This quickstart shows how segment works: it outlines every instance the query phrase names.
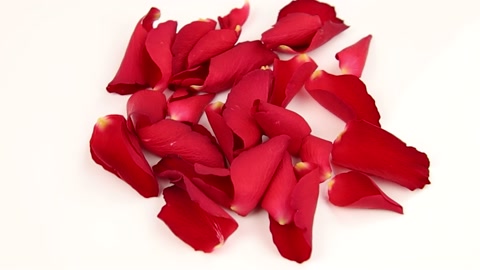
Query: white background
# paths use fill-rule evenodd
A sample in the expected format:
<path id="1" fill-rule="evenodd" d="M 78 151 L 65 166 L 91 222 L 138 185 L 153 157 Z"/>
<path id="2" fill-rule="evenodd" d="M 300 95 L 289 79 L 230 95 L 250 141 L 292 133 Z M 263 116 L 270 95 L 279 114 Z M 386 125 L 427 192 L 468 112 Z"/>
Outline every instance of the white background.
<path id="1" fill-rule="evenodd" d="M 331 0 L 339 15 L 351 28 L 321 48 L 310 54 L 324 70 L 339 73 L 334 53 L 370 33 L 373 38 L 363 78 L 381 113 L 383 127 L 430 156 L 432 184 L 420 191 L 411 192 L 395 185 L 380 183 L 385 192 L 404 206 L 405 216 L 385 211 L 344 209 L 328 205 L 323 184 L 315 220 L 312 259 L 301 265 L 283 259 L 272 244 L 266 213 L 257 213 L 245 218 L 237 218 L 240 226 L 223 247 L 212 254 L 196 252 L 175 237 L 156 216 L 164 202 L 162 198 L 142 199 L 135 191 L 93 162 L 89 156 L 88 141 L 97 117 L 113 113 L 124 113 L 126 97 L 108 94 L 104 88 L 116 72 L 135 24 L 153 5 L 162 9 L 162 19 L 178 19 L 179 27 L 195 19 L 226 14 L 232 8 L 243 4 L 242 0 L 209 1 L 176 1 L 158 0 L 118 1 L 2 0 L 0 4 L 0 109 L 1 116 L 0 151 L 0 269 L 196 269 L 479 269 L 479 166 L 480 136 L 479 53 L 480 5 L 476 0 L 441 1 L 363 1 Z M 290 107 L 305 116 L 317 135 L 333 140 L 343 125 L 301 92 Z M 275 20 L 278 11 L 288 0 L 251 0 L 251 14 L 243 30 L 241 40 L 257 39 Z"/>

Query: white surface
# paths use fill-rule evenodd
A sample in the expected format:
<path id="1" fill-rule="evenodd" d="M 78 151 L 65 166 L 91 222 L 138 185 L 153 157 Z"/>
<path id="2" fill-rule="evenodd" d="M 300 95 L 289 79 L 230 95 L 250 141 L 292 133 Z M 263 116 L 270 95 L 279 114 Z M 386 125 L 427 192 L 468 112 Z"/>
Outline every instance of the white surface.
<path id="1" fill-rule="evenodd" d="M 163 203 L 163 198 L 143 199 L 124 183 L 94 164 L 89 155 L 88 143 L 95 120 L 104 114 L 123 113 L 127 97 L 109 94 L 104 89 L 116 71 L 135 23 L 152 5 L 161 8 L 164 19 L 177 19 L 180 26 L 199 17 L 215 17 L 243 4 L 242 0 L 216 1 L 106 1 L 21 0 L 0 2 L 0 79 L 2 127 L 0 146 L 0 269 L 195 269 L 479 269 L 478 246 L 479 241 L 478 200 L 479 185 L 478 166 L 480 147 L 478 65 L 480 59 L 478 33 L 480 4 L 475 0 L 443 1 L 351 1 L 331 0 L 339 15 L 351 28 L 311 55 L 326 71 L 337 72 L 334 53 L 370 33 L 373 39 L 363 78 L 381 113 L 383 127 L 430 156 L 432 184 L 420 191 L 411 192 L 398 186 L 382 184 L 386 192 L 404 206 L 405 215 L 381 211 L 343 209 L 328 205 L 323 192 L 318 204 L 314 227 L 313 258 L 301 265 L 282 259 L 272 242 L 265 213 L 237 219 L 240 226 L 223 247 L 212 254 L 196 252 L 175 237 L 156 216 Z M 242 32 L 242 40 L 255 39 L 274 22 L 278 10 L 289 1 L 251 0 L 251 15 Z M 312 101 L 299 105 L 307 96 L 302 92 L 290 108 L 299 109 L 313 127 L 315 134 L 332 140 L 343 126 Z"/>

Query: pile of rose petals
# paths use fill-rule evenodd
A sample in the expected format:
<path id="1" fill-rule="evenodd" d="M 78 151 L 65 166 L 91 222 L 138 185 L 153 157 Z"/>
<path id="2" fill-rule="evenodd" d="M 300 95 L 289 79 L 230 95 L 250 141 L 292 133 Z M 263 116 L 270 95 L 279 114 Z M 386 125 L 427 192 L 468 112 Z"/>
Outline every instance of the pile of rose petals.
<path id="1" fill-rule="evenodd" d="M 154 7 L 139 21 L 132 35 L 119 69 L 113 80 L 106 86 L 109 92 L 125 95 L 132 94 L 127 103 L 127 116 L 109 115 L 99 118 L 94 128 L 90 143 L 90 152 L 94 161 L 127 183 L 144 197 L 158 197 L 162 191 L 160 181 L 169 181 L 171 185 L 162 190 L 166 203 L 158 215 L 175 235 L 196 250 L 211 252 L 222 245 L 238 226 L 230 211 L 245 216 L 260 207 L 268 212 L 273 241 L 282 256 L 300 263 L 311 258 L 313 225 L 320 184 L 328 179 L 328 199 L 334 205 L 388 210 L 403 214 L 402 206 L 387 196 L 370 177 L 375 176 L 398 184 L 411 190 L 423 188 L 429 181 L 429 161 L 426 155 L 409 146 L 380 126 L 380 114 L 360 77 L 366 61 L 371 34 L 336 54 L 343 75 L 335 75 L 317 69 L 317 64 L 306 53 L 322 45 L 348 28 L 330 5 L 312 0 L 295 0 L 281 9 L 275 24 L 263 33 L 260 40 L 237 42 L 250 9 L 248 2 L 217 21 L 210 19 L 194 21 L 178 29 L 175 21 L 160 22 L 157 27 L 153 27 L 161 12 Z M 309 124 L 296 112 L 286 109 L 287 105 L 303 87 L 320 104 L 346 123 L 346 128 L 333 143 L 313 135 Z M 161 158 L 152 168 L 144 156 L 145 150 Z M 214 101 L 216 93 L 230 90 L 225 103 Z M 331 163 L 351 170 L 332 176 Z M 198 122 L 204 111 L 213 133 Z M 279 60 L 276 51 L 294 54 L 288 61 Z M 174 92 L 167 99 L 166 88 Z M 302 162 L 293 164 L 292 157 Z"/>

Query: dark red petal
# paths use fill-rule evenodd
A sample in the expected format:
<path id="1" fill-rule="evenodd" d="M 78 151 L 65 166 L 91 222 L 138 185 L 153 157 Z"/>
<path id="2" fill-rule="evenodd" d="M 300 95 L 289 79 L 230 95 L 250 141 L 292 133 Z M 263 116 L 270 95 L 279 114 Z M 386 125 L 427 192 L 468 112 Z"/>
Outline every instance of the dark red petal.
<path id="1" fill-rule="evenodd" d="M 195 67 L 178 73 L 173 76 L 170 81 L 169 88 L 172 90 L 183 89 L 188 88 L 192 85 L 196 85 L 203 84 L 208 74 L 209 70 L 209 63 L 205 63 Z"/>
<path id="2" fill-rule="evenodd" d="M 172 182 L 176 182 L 181 180 L 185 177 L 192 180 L 196 175 L 194 168 L 192 164 L 174 155 L 172 155 L 163 157 L 157 164 L 155 164 L 152 168 L 155 175 L 160 178 L 166 178 L 172 181 Z"/>
<path id="3" fill-rule="evenodd" d="M 167 86 L 172 74 L 172 55 L 171 48 L 175 37 L 177 25 L 177 21 L 167 21 L 162 23 L 161 23 L 154 29 L 148 33 L 145 43 L 145 47 L 151 58 L 156 65 L 160 71 L 160 77 L 156 78 L 154 89 L 162 91 L 167 88 Z"/>
<path id="4" fill-rule="evenodd" d="M 233 159 L 234 139 L 234 135 L 232 131 L 228 126 L 225 121 L 225 120 L 222 116 L 222 109 L 224 105 L 222 102 L 216 102 L 207 106 L 205 110 L 206 115 L 209 123 L 225 156 L 230 163 Z"/>
<path id="5" fill-rule="evenodd" d="M 317 70 L 305 86 L 309 94 L 319 103 L 328 110 L 341 119 L 346 122 L 355 119 L 362 119 L 378 126 L 380 126 L 379 120 L 380 116 L 376 107 L 374 99 L 368 93 L 365 84 L 357 77 L 353 75 L 333 75 L 323 71 Z"/>
<path id="6" fill-rule="evenodd" d="M 367 176 L 361 173 L 354 171 L 340 174 L 335 176 L 328 184 L 328 196 L 331 203 L 337 206 L 351 206 L 360 208 L 383 209 L 392 211 L 403 214 L 403 207 L 390 198 Z"/>
<path id="7" fill-rule="evenodd" d="M 308 243 L 305 239 L 303 230 L 297 227 L 294 223 L 282 224 L 278 222 L 271 216 L 269 216 L 270 224 L 270 229 L 274 243 L 281 255 L 285 258 L 301 263 L 309 259 L 311 255 L 311 243 Z"/>
<path id="8" fill-rule="evenodd" d="M 129 97 L 127 104 L 128 125 L 134 130 L 153 124 L 165 118 L 167 111 L 167 105 L 166 98 L 163 92 L 159 91 L 147 90 L 140 90 Z"/>
<path id="9" fill-rule="evenodd" d="M 240 29 L 234 30 L 236 29 L 220 29 L 218 30 L 214 30 L 207 33 L 197 42 L 190 52 L 188 56 L 188 68 L 194 67 L 207 61 L 215 56 L 220 54 L 232 48 L 238 40 L 239 34 Z"/>
<path id="10" fill-rule="evenodd" d="M 175 90 L 172 94 L 169 99 L 169 102 L 174 102 L 172 101 L 180 100 L 184 98 L 186 98 L 192 95 L 192 92 L 190 91 L 186 88 L 177 88 L 179 89 L 175 89 Z"/>
<path id="11" fill-rule="evenodd" d="M 164 189 L 164 195 L 166 204 L 161 210 L 157 217 L 163 220 L 176 236 L 196 250 L 200 250 L 208 253 L 223 245 L 229 236 L 237 229 L 238 225 L 235 220 L 220 207 L 205 195 L 188 180 L 184 180 L 185 189 L 174 186 Z"/>
<path id="12" fill-rule="evenodd" d="M 269 184 L 287 148 L 289 141 L 288 136 L 282 135 L 270 139 L 266 142 L 241 153 L 234 159 L 231 165 L 231 178 L 234 189 L 234 196 L 231 209 L 244 217 L 256 207 Z"/>
<path id="13" fill-rule="evenodd" d="M 339 60 L 339 64 L 340 68 L 344 74 L 351 74 L 356 76 L 360 78 L 365 64 L 368 53 L 369 48 L 372 37 L 372 35 L 368 35 L 352 45 L 343 49 L 335 55 L 336 59 Z"/>
<path id="14" fill-rule="evenodd" d="M 344 22 L 336 17 L 336 13 L 334 7 L 328 4 L 316 1 L 317 0 L 297 0 L 291 2 L 280 10 L 277 20 L 278 20 L 292 13 L 305 13 L 319 16 L 322 22 L 331 21 L 339 23 Z"/>
<path id="15" fill-rule="evenodd" d="M 160 17 L 160 11 L 156 8 L 151 8 L 149 12 L 139 21 L 131 37 L 124 56 L 119 68 L 114 78 L 107 86 L 107 91 L 124 95 L 127 94 L 131 94 L 139 90 L 152 87 L 155 82 L 152 82 L 151 77 L 156 77 L 159 71 L 158 70 L 148 54 L 145 47 L 145 42 L 148 33 L 152 28 L 153 22 Z"/>
<path id="16" fill-rule="evenodd" d="M 274 59 L 273 70 L 274 82 L 273 91 L 269 102 L 280 107 L 286 107 L 293 98 L 301 89 L 305 83 L 315 70 L 317 68 L 317 64 L 307 54 L 300 54 L 286 61 L 282 61 L 278 59 Z"/>
<path id="17" fill-rule="evenodd" d="M 192 85 L 191 87 L 195 90 L 201 90 L 206 92 L 215 93 L 229 89 L 240 79 L 246 74 L 251 71 L 266 65 L 270 65 L 277 56 L 263 45 L 260 41 L 246 41 L 238 44 L 231 49 L 223 53 L 212 58 L 210 62 L 208 76 L 207 76 L 203 85 Z"/>
<path id="18" fill-rule="evenodd" d="M 262 208 L 265 209 L 274 220 L 281 225 L 284 225 L 291 222 L 294 214 L 294 210 L 290 204 L 291 200 L 290 196 L 297 183 L 296 177 L 294 173 L 291 157 L 286 151 L 282 160 L 278 166 L 270 184 L 262 200 Z"/>
<path id="19" fill-rule="evenodd" d="M 172 46 L 173 62 L 172 70 L 174 75 L 186 69 L 188 64 L 187 59 L 188 59 L 188 55 L 197 42 L 207 33 L 215 29 L 217 23 L 213 20 L 207 19 L 209 20 L 201 20 L 192 22 L 188 24 L 181 28 L 177 34 L 174 42 Z"/>
<path id="20" fill-rule="evenodd" d="M 281 19 L 270 29 L 262 33 L 262 40 L 267 48 L 272 49 L 276 49 L 280 46 L 286 46 L 301 50 L 309 46 L 313 37 L 322 26 L 322 22 L 318 16 L 305 13 L 291 13 Z"/>
<path id="21" fill-rule="evenodd" d="M 218 21 L 221 29 L 234 29 L 238 26 L 236 25 L 242 26 L 246 21 L 249 15 L 250 6 L 248 0 L 246 0 L 242 8 L 235 8 L 231 10 L 229 14 L 223 17 L 218 16 Z"/>
<path id="22" fill-rule="evenodd" d="M 137 130 L 142 145 L 149 151 L 161 157 L 168 155 L 177 155 L 188 162 L 195 163 L 199 163 L 214 167 L 223 167 L 224 163 L 223 156 L 215 145 L 211 142 L 210 138 L 199 133 L 192 131 L 192 128 L 186 124 L 169 119 L 165 119 L 154 124 Z"/>
<path id="23" fill-rule="evenodd" d="M 312 39 L 311 42 L 307 48 L 302 51 L 298 51 L 301 52 L 306 52 L 311 51 L 321 46 L 348 28 L 349 26 L 345 25 L 343 22 L 339 23 L 338 23 L 331 21 L 325 21 L 327 22 L 323 22 L 321 29 L 319 29 Z"/>
<path id="24" fill-rule="evenodd" d="M 426 184 L 430 184 L 429 178 L 429 160 L 426 154 L 418 151 L 413 147 L 408 146 L 402 141 L 390 133 L 376 126 L 364 121 L 359 120 L 355 120 L 348 123 L 344 132 L 335 140 L 332 150 L 332 163 L 365 173 L 377 176 L 386 179 L 413 190 L 417 188 L 423 188 Z"/>
<path id="25" fill-rule="evenodd" d="M 215 96 L 215 94 L 204 94 L 202 95 L 198 94 L 196 95 L 176 100 L 168 103 L 168 109 L 170 117 L 174 120 L 179 121 L 194 123 L 198 123 L 198 122 L 202 115 L 206 106 L 210 103 Z"/>
<path id="26" fill-rule="evenodd" d="M 319 167 L 321 176 L 323 180 L 325 180 L 331 177 L 332 171 L 330 164 L 330 155 L 332 148 L 332 144 L 331 142 L 312 135 L 309 135 L 303 139 L 302 144 L 300 148 L 299 155 L 300 159 L 304 162 L 307 162 L 315 164 Z"/>
<path id="27" fill-rule="evenodd" d="M 120 115 L 108 115 L 99 119 L 94 128 L 90 142 L 90 151 L 94 161 L 116 175 L 130 185 L 139 193 L 146 198 L 158 196 L 159 190 L 158 184 L 153 174 L 152 170 L 141 151 L 136 137 L 128 130 L 125 118 Z"/>
<path id="28" fill-rule="evenodd" d="M 281 107 L 262 101 L 256 101 L 254 107 L 255 112 L 253 116 L 257 123 L 268 137 L 274 137 L 283 134 L 288 135 L 291 139 L 288 150 L 291 154 L 296 155 L 300 148 L 303 139 L 311 133 L 311 129 L 306 121 L 299 114 Z"/>

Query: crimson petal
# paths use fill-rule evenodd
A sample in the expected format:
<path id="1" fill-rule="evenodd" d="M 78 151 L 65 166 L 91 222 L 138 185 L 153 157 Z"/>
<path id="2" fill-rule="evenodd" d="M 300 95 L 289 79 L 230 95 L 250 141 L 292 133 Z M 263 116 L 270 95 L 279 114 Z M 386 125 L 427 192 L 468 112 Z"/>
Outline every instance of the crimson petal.
<path id="1" fill-rule="evenodd" d="M 139 90 L 151 87 L 153 87 L 155 83 L 151 78 L 157 76 L 158 70 L 148 54 L 148 53 L 145 47 L 145 42 L 148 33 L 153 27 L 153 22 L 160 17 L 160 11 L 156 8 L 151 8 L 147 14 L 139 21 L 131 37 L 124 56 L 116 75 L 106 88 L 108 92 L 118 93 L 122 95 L 131 94 Z"/>
<path id="2" fill-rule="evenodd" d="M 195 95 L 186 97 L 172 101 L 168 102 L 168 111 L 170 116 L 172 120 L 194 123 L 198 123 L 205 108 L 212 100 L 215 96 L 215 94 L 205 94 L 201 95 L 196 93 Z"/>
<path id="3" fill-rule="evenodd" d="M 368 35 L 352 45 L 343 49 L 335 55 L 336 59 L 339 60 L 339 64 L 340 68 L 344 74 L 351 74 L 356 76 L 360 78 L 365 64 L 368 53 L 369 48 L 372 37 L 372 35 Z"/>
<path id="4" fill-rule="evenodd" d="M 332 144 L 331 142 L 312 135 L 308 135 L 303 139 L 302 144 L 299 151 L 299 156 L 302 161 L 315 164 L 319 167 L 323 181 L 331 177 L 332 171 L 330 164 L 330 155 L 332 148 Z"/>
<path id="5" fill-rule="evenodd" d="M 342 23 L 343 21 L 336 17 L 336 12 L 334 7 L 328 4 L 316 1 L 317 0 L 296 0 L 291 2 L 280 10 L 277 20 L 278 20 L 292 13 L 305 13 L 319 16 L 322 22 L 331 21 L 338 23 Z"/>
<path id="6" fill-rule="evenodd" d="M 232 203 L 231 209 L 244 217 L 256 207 L 269 184 L 287 148 L 289 141 L 288 136 L 282 135 L 270 139 L 266 142 L 241 153 L 234 159 L 231 165 L 231 178 L 234 189 L 234 197 Z"/>
<path id="7" fill-rule="evenodd" d="M 128 98 L 127 106 L 128 124 L 131 130 L 135 130 L 155 123 L 165 118 L 167 111 L 167 105 L 166 98 L 163 92 L 159 91 L 145 90 L 141 90 L 131 95 L 129 99 Z"/>
<path id="8" fill-rule="evenodd" d="M 231 10 L 229 14 L 223 17 L 218 16 L 218 21 L 221 29 L 236 29 L 237 25 L 242 26 L 246 21 L 249 15 L 250 7 L 248 0 L 246 0 L 242 8 L 235 8 Z"/>
<path id="9" fill-rule="evenodd" d="M 392 211 L 403 214 L 403 207 L 387 196 L 377 185 L 376 183 L 367 176 L 359 172 L 353 171 L 336 175 L 328 184 L 328 196 L 331 203 L 337 206 L 350 206 L 362 208 L 377 209 L 383 209 Z"/>
<path id="10" fill-rule="evenodd" d="M 90 140 L 90 151 L 94 161 L 123 180 L 135 189 L 138 193 L 147 198 L 158 196 L 159 192 L 158 184 L 149 165 L 142 152 L 137 138 L 128 130 L 125 118 L 120 115 L 108 115 L 98 120 L 93 130 L 92 136 Z"/>
<path id="11" fill-rule="evenodd" d="M 232 131 L 227 124 L 222 116 L 222 112 L 224 104 L 221 102 L 215 102 L 209 105 L 208 105 L 205 111 L 208 121 L 217 139 L 218 143 L 222 150 L 222 151 L 230 164 L 233 159 L 234 145 L 234 135 Z"/>
<path id="12" fill-rule="evenodd" d="M 357 77 L 353 75 L 333 75 L 321 70 L 316 70 L 305 86 L 309 94 L 320 104 L 345 122 L 355 119 L 362 119 L 378 126 L 380 126 L 379 120 L 380 116 L 376 107 L 374 99 L 368 93 L 365 84 Z"/>
<path id="13" fill-rule="evenodd" d="M 175 91 L 179 89 L 189 89 L 191 85 L 203 84 L 207 75 L 208 75 L 209 64 L 208 62 L 201 65 L 194 67 L 190 69 L 184 70 L 172 76 L 169 85 L 170 89 Z"/>
<path id="14" fill-rule="evenodd" d="M 427 155 L 407 145 L 392 134 L 380 128 L 365 121 L 355 120 L 348 123 L 346 128 L 342 134 L 335 140 L 332 150 L 332 163 L 365 173 L 377 176 L 386 179 L 413 190 L 417 188 L 423 188 L 426 184 L 430 184 L 429 178 L 429 160 Z"/>
<path id="15" fill-rule="evenodd" d="M 154 124 L 137 130 L 137 133 L 143 146 L 149 151 L 161 157 L 169 155 L 177 155 L 188 162 L 195 163 L 199 163 L 213 167 L 223 167 L 224 163 L 223 156 L 215 144 L 213 144 L 209 137 L 194 131 L 189 125 L 169 119 L 165 119 Z"/>

